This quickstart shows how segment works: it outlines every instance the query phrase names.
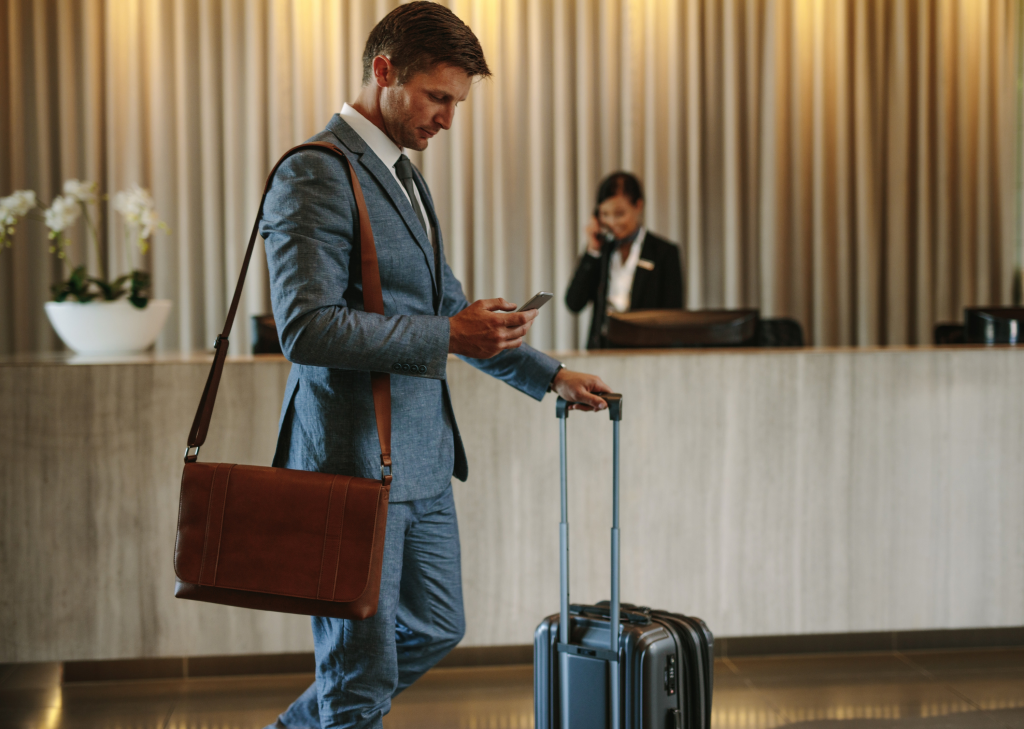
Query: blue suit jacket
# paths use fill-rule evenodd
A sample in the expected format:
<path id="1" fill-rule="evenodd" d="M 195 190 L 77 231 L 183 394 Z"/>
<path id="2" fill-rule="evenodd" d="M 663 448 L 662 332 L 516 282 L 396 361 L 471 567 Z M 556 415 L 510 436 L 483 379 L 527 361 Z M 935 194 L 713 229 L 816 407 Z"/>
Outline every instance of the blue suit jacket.
<path id="1" fill-rule="evenodd" d="M 430 497 L 445 489 L 453 476 L 465 481 L 469 469 L 445 380 L 449 338 L 449 319 L 469 304 L 444 257 L 440 229 L 427 186 L 417 169 L 415 179 L 437 236 L 442 261 L 435 271 L 433 249 L 405 194 L 383 163 L 339 115 L 334 115 L 326 129 L 309 140 L 334 143 L 348 153 L 364 193 L 378 252 L 385 316 L 364 312 L 353 191 L 342 161 L 326 152 L 309 150 L 296 153 L 280 166 L 267 196 L 260 231 L 265 241 L 274 314 L 284 354 L 293 363 L 282 407 L 275 466 L 372 478 L 380 478 L 380 453 L 371 394 L 369 371 L 391 372 L 393 477 L 391 500 L 400 501 Z M 540 401 L 560 363 L 525 345 L 487 360 L 463 359 Z"/>

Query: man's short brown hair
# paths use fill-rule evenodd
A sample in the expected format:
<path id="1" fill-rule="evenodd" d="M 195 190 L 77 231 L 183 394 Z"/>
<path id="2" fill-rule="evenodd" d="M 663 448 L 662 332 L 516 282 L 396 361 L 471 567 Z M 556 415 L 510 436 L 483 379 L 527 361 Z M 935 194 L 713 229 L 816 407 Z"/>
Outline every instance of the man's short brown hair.
<path id="1" fill-rule="evenodd" d="M 363 55 L 363 85 L 368 84 L 372 77 L 372 61 L 377 56 L 387 57 L 398 71 L 398 83 L 404 83 L 415 74 L 445 63 L 460 68 L 471 76 L 487 77 L 491 75 L 479 42 L 473 31 L 449 9 L 437 3 L 420 0 L 399 6 L 382 19 L 369 34 Z"/>

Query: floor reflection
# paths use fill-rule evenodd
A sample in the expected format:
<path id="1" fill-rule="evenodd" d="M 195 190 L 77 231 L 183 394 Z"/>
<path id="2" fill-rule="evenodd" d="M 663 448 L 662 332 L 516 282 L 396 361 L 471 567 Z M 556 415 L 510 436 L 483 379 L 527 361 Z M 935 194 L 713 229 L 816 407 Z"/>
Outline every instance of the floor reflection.
<path id="1" fill-rule="evenodd" d="M 713 729 L 766 729 L 808 721 L 807 728 L 834 725 L 837 729 L 911 727 L 943 729 L 984 727 L 1024 729 L 1024 648 L 968 651 L 739 658 L 716 661 Z M 130 681 L 60 685 L 60 668 L 55 664 L 0 666 L 0 729 L 261 729 L 307 686 L 311 677 L 302 675 Z M 437 669 L 395 700 L 392 712 L 384 721 L 385 729 L 529 729 L 533 727 L 532 670 L 529 666 Z"/>

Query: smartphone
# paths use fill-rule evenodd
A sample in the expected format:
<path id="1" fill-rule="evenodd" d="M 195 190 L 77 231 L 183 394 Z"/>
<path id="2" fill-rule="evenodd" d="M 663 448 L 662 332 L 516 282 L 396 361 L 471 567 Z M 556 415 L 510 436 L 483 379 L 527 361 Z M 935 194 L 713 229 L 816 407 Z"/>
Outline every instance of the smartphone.
<path id="1" fill-rule="evenodd" d="M 521 312 L 534 309 L 539 309 L 551 299 L 554 295 L 553 293 L 541 291 L 537 293 L 515 311 L 517 312 Z"/>

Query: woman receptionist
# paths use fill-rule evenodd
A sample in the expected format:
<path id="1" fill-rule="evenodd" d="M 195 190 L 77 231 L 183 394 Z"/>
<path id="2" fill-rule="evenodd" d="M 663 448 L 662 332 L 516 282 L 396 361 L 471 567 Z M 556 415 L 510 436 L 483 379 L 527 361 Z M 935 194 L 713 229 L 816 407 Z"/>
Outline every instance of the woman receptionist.
<path id="1" fill-rule="evenodd" d="M 656 236 L 645 229 L 642 220 L 644 204 L 642 187 L 638 179 L 630 173 L 616 172 L 606 178 L 599 186 L 595 214 L 585 229 L 588 245 L 580 261 L 566 295 L 566 303 L 573 312 L 579 312 L 590 302 L 595 303 L 587 348 L 596 349 L 608 347 L 605 335 L 607 313 L 636 310 L 682 308 L 683 290 L 679 251 L 677 246 Z"/>

